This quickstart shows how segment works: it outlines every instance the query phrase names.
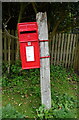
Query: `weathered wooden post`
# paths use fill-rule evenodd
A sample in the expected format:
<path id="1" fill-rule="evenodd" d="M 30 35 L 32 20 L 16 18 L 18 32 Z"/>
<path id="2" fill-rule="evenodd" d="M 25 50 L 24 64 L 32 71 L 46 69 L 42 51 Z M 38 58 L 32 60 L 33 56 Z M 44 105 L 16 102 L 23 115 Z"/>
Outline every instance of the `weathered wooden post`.
<path id="1" fill-rule="evenodd" d="M 38 25 L 39 40 L 40 44 L 40 57 L 41 55 L 40 64 L 41 64 L 40 71 L 40 78 L 41 92 L 41 98 L 42 104 L 44 104 L 48 110 L 49 109 L 51 108 L 51 97 L 50 82 L 50 60 L 49 56 L 50 58 L 49 54 L 48 39 L 48 33 L 47 20 L 46 11 L 45 13 L 39 12 L 38 14 L 37 12 L 36 18 Z"/>

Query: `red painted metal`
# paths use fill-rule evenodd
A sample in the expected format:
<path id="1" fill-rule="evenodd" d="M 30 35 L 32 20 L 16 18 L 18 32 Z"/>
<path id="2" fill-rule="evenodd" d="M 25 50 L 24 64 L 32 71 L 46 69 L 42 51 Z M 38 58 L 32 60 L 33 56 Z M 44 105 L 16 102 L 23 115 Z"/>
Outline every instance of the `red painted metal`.
<path id="1" fill-rule="evenodd" d="M 40 51 L 39 47 L 38 32 L 38 27 L 36 22 L 29 22 L 25 23 L 18 23 L 18 34 L 20 46 L 20 55 L 22 63 L 22 69 L 27 69 L 40 68 Z"/>
<path id="2" fill-rule="evenodd" d="M 50 56 L 45 56 L 43 57 L 39 57 L 42 58 L 50 58 Z"/>
<path id="3" fill-rule="evenodd" d="M 50 40 L 41 40 L 38 42 L 48 42 Z"/>

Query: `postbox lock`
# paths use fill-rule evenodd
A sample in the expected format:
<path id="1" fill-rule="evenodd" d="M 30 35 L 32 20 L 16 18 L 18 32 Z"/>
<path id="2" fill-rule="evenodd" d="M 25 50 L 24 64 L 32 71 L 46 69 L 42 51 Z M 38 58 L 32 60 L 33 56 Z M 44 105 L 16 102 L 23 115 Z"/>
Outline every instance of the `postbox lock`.
<path id="1" fill-rule="evenodd" d="M 31 45 L 31 42 L 27 42 L 28 45 Z"/>

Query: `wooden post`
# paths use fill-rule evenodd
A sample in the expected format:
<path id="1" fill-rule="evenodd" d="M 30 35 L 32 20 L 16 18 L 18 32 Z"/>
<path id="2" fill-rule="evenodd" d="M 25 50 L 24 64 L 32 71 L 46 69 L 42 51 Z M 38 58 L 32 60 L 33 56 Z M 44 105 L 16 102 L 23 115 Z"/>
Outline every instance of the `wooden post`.
<path id="1" fill-rule="evenodd" d="M 42 105 L 43 103 L 46 107 L 46 109 L 50 109 L 51 107 L 51 98 L 50 83 L 50 58 L 44 58 L 40 59 L 41 66 L 40 69 L 40 78 L 41 92 L 41 97 Z M 40 57 L 44 57 L 49 56 L 49 52 L 48 41 L 42 42 L 40 42 L 42 40 L 48 40 L 48 32 L 47 23 L 47 19 L 46 12 L 44 13 L 41 12 L 37 13 L 36 17 L 38 26 L 39 38 L 40 46 Z"/>

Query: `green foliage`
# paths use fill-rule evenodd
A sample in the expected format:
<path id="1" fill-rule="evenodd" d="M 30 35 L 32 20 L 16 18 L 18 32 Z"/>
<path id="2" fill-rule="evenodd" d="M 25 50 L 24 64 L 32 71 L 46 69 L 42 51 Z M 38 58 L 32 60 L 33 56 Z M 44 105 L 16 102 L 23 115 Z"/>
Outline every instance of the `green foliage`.
<path id="1" fill-rule="evenodd" d="M 73 109 L 77 107 L 77 101 L 74 100 L 73 97 L 70 97 L 66 94 L 60 95 L 62 94 L 58 95 L 55 94 L 54 96 L 53 94 L 52 105 L 51 109 L 47 110 L 49 109 L 46 109 L 44 105 L 39 107 L 40 108 L 36 110 L 37 112 L 37 114 L 38 118 L 42 119 L 46 118 L 44 119 L 51 118 L 77 118 L 76 114 L 77 113 L 73 112 Z"/>
<path id="2" fill-rule="evenodd" d="M 48 109 L 45 108 L 45 105 L 43 105 L 41 106 L 37 109 L 36 108 L 38 118 L 42 119 L 53 118 L 53 115 L 52 117 Z M 51 110 L 50 109 L 50 111 L 51 111 Z"/>
<path id="3" fill-rule="evenodd" d="M 3 65 L 4 70 L 3 68 L 2 86 L 4 87 L 8 87 L 8 90 L 5 89 L 3 92 L 7 92 L 8 93 L 12 92 L 22 94 L 20 95 L 32 94 L 37 96 L 41 96 L 40 95 L 39 89 L 40 91 L 39 84 L 39 69 L 22 70 L 21 67 L 20 61 L 17 61 L 15 65 L 11 65 L 10 68 L 10 73 L 6 72 L 4 74 L 5 68 Z M 8 66 L 9 65 L 5 65 L 7 69 Z"/>
<path id="4" fill-rule="evenodd" d="M 51 69 L 51 74 L 50 72 L 51 81 L 51 85 L 52 103 L 52 108 L 49 110 L 45 109 L 45 107 L 44 105 L 39 107 L 39 109 L 37 109 L 37 114 L 38 118 L 42 119 L 55 118 L 76 118 L 76 111 L 75 113 L 74 109 L 77 109 L 79 103 L 76 100 L 75 102 L 76 96 L 73 94 L 76 93 L 76 89 L 74 89 L 76 85 L 76 84 L 79 80 L 79 78 L 76 74 L 73 69 L 67 70 L 68 69 L 61 67 L 63 66 L 53 66 L 52 64 Z M 39 69 L 22 70 L 20 66 L 21 66 L 20 63 L 16 63 L 15 65 L 11 65 L 10 68 L 11 72 L 9 73 L 6 71 L 2 73 L 4 73 L 2 78 L 3 92 L 6 93 L 19 94 L 22 96 L 24 96 L 23 98 L 27 96 L 34 96 L 38 98 L 39 97 L 40 99 L 40 78 Z M 74 86 L 71 85 L 73 84 L 70 84 L 74 82 Z M 71 89 L 73 88 L 74 90 Z M 75 97 L 72 97 L 73 96 Z"/>
<path id="5" fill-rule="evenodd" d="M 67 76 L 67 73 L 65 68 L 61 66 L 53 66 L 52 64 L 51 69 L 51 74 L 50 75 L 52 80 L 53 77 L 54 80 L 58 79 L 65 80 Z"/>
<path id="6" fill-rule="evenodd" d="M 8 63 L 7 65 L 7 63 L 2 65 L 2 79 L 3 77 L 2 84 L 4 86 L 9 86 L 9 83 L 13 81 L 11 80 L 14 79 L 19 76 L 21 76 L 22 72 L 21 74 L 21 68 L 20 61 L 17 61 L 15 65 L 10 65 L 10 67 Z M 8 72 L 8 71 L 8 66 L 10 70 L 10 72 Z"/>
<path id="7" fill-rule="evenodd" d="M 22 95 L 28 94 L 32 94 L 38 96 L 40 96 L 40 78 L 39 69 L 38 69 L 22 70 L 21 67 L 20 61 L 17 61 L 15 65 L 11 65 L 10 68 L 10 73 L 8 73 L 6 69 L 6 72 L 5 70 L 8 66 L 7 64 L 5 69 L 5 66 L 3 66 L 4 69 L 3 74 L 4 72 L 2 79 L 2 86 L 4 87 L 8 87 L 8 91 L 6 90 L 3 91 L 6 92 L 11 92 L 18 93 Z M 51 74 L 50 72 L 51 81 L 51 85 L 55 85 L 55 88 L 57 84 L 58 86 L 56 87 L 59 87 L 59 85 L 63 84 L 63 87 L 66 87 L 64 88 L 68 87 L 66 83 L 66 81 L 79 81 L 79 78 L 74 72 L 72 68 L 70 71 L 68 71 L 64 68 L 61 66 L 53 66 L 52 64 L 51 69 Z M 54 92 L 54 88 L 53 91 L 51 92 Z"/>
<path id="8" fill-rule="evenodd" d="M 64 78 L 65 79 L 70 76 L 70 78 L 71 76 L 73 80 L 79 80 L 79 78 L 77 74 L 75 72 L 73 68 L 65 69 L 67 68 L 65 68 L 61 65 L 56 66 L 52 65 L 51 66 L 51 77 L 63 79 Z M 74 79 L 75 78 L 77 79 Z"/>
<path id="9" fill-rule="evenodd" d="M 77 107 L 77 101 L 73 99 L 75 98 L 69 96 L 66 94 L 60 95 L 62 94 L 56 95 L 57 94 L 53 95 L 52 104 L 52 109 L 53 107 L 52 111 L 53 110 L 54 117 L 59 118 L 72 118 L 77 117 L 75 113 L 74 114 L 73 109 Z"/>
<path id="10" fill-rule="evenodd" d="M 79 82 L 79 77 L 74 71 L 74 69 L 70 68 L 72 69 L 68 70 L 67 75 L 68 73 L 68 77 L 70 78 L 70 80 L 74 81 Z"/>
<path id="11" fill-rule="evenodd" d="M 2 117 L 2 106 L 0 106 L 0 120 Z"/>
<path id="12" fill-rule="evenodd" d="M 2 118 L 17 118 L 15 119 L 20 118 L 24 118 L 24 115 L 23 115 L 18 112 L 9 104 L 7 105 L 4 107 L 3 106 L 2 113 Z"/>

